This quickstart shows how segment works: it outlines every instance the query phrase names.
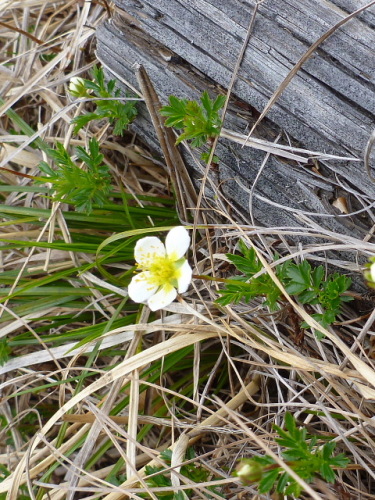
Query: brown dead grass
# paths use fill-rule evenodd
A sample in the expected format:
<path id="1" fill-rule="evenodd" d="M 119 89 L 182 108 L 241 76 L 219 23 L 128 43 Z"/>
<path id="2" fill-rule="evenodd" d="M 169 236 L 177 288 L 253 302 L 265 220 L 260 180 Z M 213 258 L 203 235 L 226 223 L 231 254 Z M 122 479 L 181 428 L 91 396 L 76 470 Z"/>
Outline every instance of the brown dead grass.
<path id="1" fill-rule="evenodd" d="M 195 461 L 211 472 L 212 481 L 193 486 L 193 498 L 203 498 L 209 485 L 220 484 L 225 498 L 258 498 L 254 487 L 243 487 L 231 474 L 239 457 L 266 454 L 273 456 L 287 471 L 289 466 L 280 460 L 272 424 L 282 424 L 285 412 L 289 411 L 314 434 L 335 439 L 338 452 L 344 451 L 356 465 L 338 473 L 338 483 L 333 487 L 322 482 L 306 485 L 305 498 L 374 498 L 374 427 L 375 373 L 373 362 L 372 325 L 375 313 L 360 317 L 355 309 L 346 307 L 337 326 L 324 332 L 327 337 L 320 343 L 311 332 L 299 339 L 294 323 L 302 317 L 313 328 L 321 328 L 302 307 L 286 294 L 285 316 L 265 314 L 259 301 L 220 310 L 212 305 L 217 293 L 211 283 L 197 281 L 185 299 L 168 307 L 168 313 L 152 323 L 145 311 L 138 324 L 107 332 L 106 341 L 127 342 L 126 359 L 99 360 L 89 383 L 75 397 L 70 382 L 35 399 L 29 396 L 8 397 L 58 375 L 68 378 L 81 369 L 77 356 L 67 357 L 67 345 L 47 356 L 38 372 L 32 348 L 19 354 L 21 362 L 8 365 L 7 372 L 3 371 L 1 413 L 9 423 L 3 430 L 0 463 L 9 468 L 10 476 L 0 483 L 0 492 L 15 500 L 22 484 L 39 494 L 38 498 L 58 500 L 72 497 L 72 491 L 80 492 L 78 497 L 106 499 L 135 498 L 143 491 L 156 498 L 144 480 L 144 465 L 160 465 L 160 450 L 172 448 L 173 485 L 176 491 L 185 488 L 188 480 L 178 472 L 187 447 L 194 444 L 198 457 Z M 68 144 L 85 144 L 84 132 L 73 140 L 70 120 L 78 110 L 69 106 L 66 96 L 66 86 L 71 77 L 87 71 L 95 62 L 95 28 L 108 14 L 99 3 L 69 1 L 25 0 L 21 2 L 0 0 L 0 42 L 2 47 L 0 79 L 3 102 L 0 108 L 1 121 L 2 165 L 25 174 L 35 174 L 43 153 L 29 148 L 30 139 L 25 136 L 10 136 L 6 112 L 13 107 L 48 143 L 58 140 Z M 239 224 L 226 212 L 227 200 L 221 200 L 222 212 L 216 211 L 216 224 L 200 230 L 200 240 L 195 252 L 196 274 L 224 275 L 225 271 L 225 251 L 233 251 L 239 236 L 255 248 L 267 271 L 278 286 L 282 287 L 268 262 L 270 243 L 288 236 L 288 230 L 257 228 L 250 224 Z M 172 390 L 173 381 L 166 379 L 157 384 L 141 381 L 162 396 L 162 404 L 168 405 L 168 419 L 150 414 L 146 417 L 139 412 L 148 404 L 140 390 L 142 368 L 190 344 L 196 347 L 192 374 L 196 390 L 192 398 Z M 118 181 L 135 194 L 169 193 L 165 170 L 150 160 L 128 166 L 126 179 L 116 164 L 116 155 L 107 158 Z M 316 225 L 310 229 L 325 243 L 304 248 L 290 248 L 284 259 L 303 256 L 319 262 L 321 250 L 348 250 L 367 257 L 375 251 L 372 244 L 325 231 Z M 21 270 L 23 265 L 65 269 L 67 262 L 66 253 L 39 251 L 23 254 L 10 250 L 1 252 L 2 266 Z M 23 328 L 35 330 L 44 318 L 15 316 L 0 332 L 9 335 Z M 98 124 L 97 137 L 104 136 L 104 149 L 117 151 L 134 162 L 140 159 L 133 144 L 111 144 Z M 125 416 L 111 418 L 108 413 L 122 397 L 120 391 L 126 381 L 130 381 L 131 400 Z M 111 441 L 111 448 L 95 468 L 86 471 L 84 464 L 105 439 Z M 206 350 L 211 346 L 217 354 L 217 361 L 203 386 L 199 380 Z M 105 480 L 113 463 L 122 456 L 124 465 L 119 473 L 127 473 L 127 479 L 120 485 L 112 485 Z M 19 237 L 38 239 L 41 229 L 26 225 L 3 228 L 4 237 L 18 231 Z M 27 413 L 36 415 L 35 436 L 25 440 L 17 424 Z M 117 301 L 99 294 L 97 300 L 107 316 L 113 314 Z M 155 427 L 142 443 L 137 442 L 137 431 L 151 421 Z M 32 197 L 19 199 L 13 192 L 4 202 L 11 205 L 34 203 Z M 62 422 L 68 422 L 67 438 L 63 443 L 57 443 L 56 437 Z M 50 419 L 38 421 L 40 404 L 52 408 Z M 215 393 L 215 383 L 226 370 L 229 384 Z M 5 171 L 1 176 L 5 183 L 28 182 Z M 335 266 L 360 272 L 360 268 L 345 261 L 334 261 Z M 50 239 L 54 237 L 54 224 L 64 224 L 51 218 L 45 227 Z M 42 208 L 51 208 L 50 200 L 39 198 L 36 202 Z M 43 475 L 57 462 L 61 466 L 46 479 Z M 188 409 L 183 419 L 175 415 L 184 403 Z M 119 363 L 109 373 L 102 369 L 105 363 Z M 65 313 L 62 306 L 47 314 Z M 41 55 L 54 55 L 50 61 L 42 60 Z M 68 456 L 67 451 L 76 446 L 78 451 Z M 86 275 L 88 285 L 96 277 Z M 13 444 L 5 443 L 10 434 Z"/>

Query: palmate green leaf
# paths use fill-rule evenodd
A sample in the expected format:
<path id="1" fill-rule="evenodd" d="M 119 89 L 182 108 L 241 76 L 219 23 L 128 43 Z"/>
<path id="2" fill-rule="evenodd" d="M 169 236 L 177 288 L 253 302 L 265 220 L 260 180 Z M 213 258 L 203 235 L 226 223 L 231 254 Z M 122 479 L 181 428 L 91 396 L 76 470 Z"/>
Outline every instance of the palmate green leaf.
<path id="1" fill-rule="evenodd" d="M 254 248 L 250 248 L 246 256 L 242 256 L 230 254 L 226 254 L 227 258 L 235 265 L 236 269 L 244 274 L 247 278 L 251 278 L 255 274 L 262 270 L 262 264 L 258 261 Z"/>
<path id="2" fill-rule="evenodd" d="M 263 267 L 257 256 L 256 252 L 254 248 L 248 248 L 240 239 L 239 248 L 243 256 L 227 254 L 228 259 L 234 264 L 237 269 L 245 275 L 242 277 L 235 277 L 240 281 L 248 280 L 248 283 L 236 286 L 231 284 L 226 284 L 225 288 L 219 290 L 219 294 L 223 297 L 218 298 L 217 301 L 220 305 L 228 305 L 231 303 L 237 303 L 241 301 L 248 301 L 257 296 L 262 296 L 266 297 L 264 304 L 268 306 L 272 311 L 277 309 L 277 303 L 281 296 L 281 292 L 270 276 L 265 272 L 256 278 L 251 278 L 261 271 Z M 276 273 L 281 276 L 285 274 L 286 267 L 290 264 L 276 267 Z"/>
<path id="3" fill-rule="evenodd" d="M 173 127 L 179 129 L 184 128 L 184 119 L 187 113 L 186 110 L 186 106 L 188 101 L 185 99 L 178 99 L 176 96 L 172 95 L 169 98 L 169 106 L 165 106 L 160 109 L 160 115 L 167 117 L 164 124 L 168 127 Z"/>
<path id="4" fill-rule="evenodd" d="M 94 95 L 99 96 L 100 96 L 100 94 L 101 88 L 99 84 L 94 81 L 89 80 L 87 79 L 83 79 L 84 81 L 84 85 L 86 89 L 94 91 Z"/>
<path id="5" fill-rule="evenodd" d="M 174 493 L 173 500 L 187 500 L 186 492 L 185 494 L 183 491 L 179 491 L 179 492 Z"/>
<path id="6" fill-rule="evenodd" d="M 319 472 L 321 473 L 320 474 L 324 480 L 330 483 L 334 483 L 336 479 L 336 476 L 334 471 L 330 466 L 328 463 L 324 462 L 321 466 Z"/>
<path id="7" fill-rule="evenodd" d="M 319 299 L 315 290 L 305 290 L 300 293 L 298 297 L 300 302 L 303 304 L 315 304 L 319 303 Z M 298 292 L 293 292 L 296 293 Z"/>
<path id="8" fill-rule="evenodd" d="M 304 289 L 305 289 L 311 286 L 311 267 L 308 261 L 304 260 L 300 265 L 291 264 L 288 269 L 287 274 L 290 279 L 295 283 L 299 284 L 304 285 Z"/>
<path id="9" fill-rule="evenodd" d="M 227 306 L 227 305 L 239 303 L 242 300 L 248 301 L 250 299 L 241 291 L 233 291 L 226 289 L 227 290 L 220 292 L 223 294 L 218 298 L 217 298 L 215 302 L 219 305 L 223 306 Z"/>
<path id="10" fill-rule="evenodd" d="M 212 113 L 214 109 L 214 102 L 211 100 L 207 91 L 204 91 L 200 99 L 201 102 L 206 113 L 206 116 L 209 117 Z"/>
<path id="11" fill-rule="evenodd" d="M 300 497 L 302 491 L 302 487 L 296 482 L 293 481 L 293 482 L 286 487 L 284 491 L 284 494 L 290 496 L 291 496 L 296 499 Z"/>
<path id="12" fill-rule="evenodd" d="M 93 78 L 93 81 L 98 85 L 100 89 L 105 90 L 105 81 L 104 72 L 102 68 L 96 65 L 94 65 L 91 71 L 91 74 Z"/>
<path id="13" fill-rule="evenodd" d="M 169 105 L 161 108 L 160 115 L 167 117 L 165 125 L 169 127 L 174 127 L 178 129 L 183 129 L 182 133 L 177 139 L 176 144 L 186 140 L 191 140 L 194 147 L 198 147 L 203 145 L 211 138 L 220 134 L 222 123 L 219 113 L 226 99 L 221 95 L 213 102 L 206 91 L 201 98 L 201 104 L 193 100 L 179 99 L 175 96 L 169 96 Z"/>
<path id="14" fill-rule="evenodd" d="M 225 104 L 226 98 L 225 96 L 219 95 L 215 100 L 213 103 L 212 107 L 212 111 L 213 113 L 217 113 L 223 108 Z"/>
<path id="15" fill-rule="evenodd" d="M 291 478 L 285 471 L 284 473 L 282 473 L 278 481 L 276 489 L 276 492 L 281 493 L 283 493 L 286 489 L 289 482 Z M 293 482 L 294 484 L 294 480 L 292 480 Z"/>

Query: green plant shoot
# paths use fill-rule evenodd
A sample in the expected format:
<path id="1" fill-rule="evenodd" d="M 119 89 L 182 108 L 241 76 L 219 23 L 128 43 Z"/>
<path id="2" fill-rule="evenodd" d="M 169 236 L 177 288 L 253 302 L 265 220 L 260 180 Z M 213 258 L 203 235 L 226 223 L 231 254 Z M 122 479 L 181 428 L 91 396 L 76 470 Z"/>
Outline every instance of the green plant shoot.
<path id="1" fill-rule="evenodd" d="M 281 292 L 271 278 L 267 273 L 262 273 L 257 278 L 252 278 L 263 270 L 263 266 L 257 257 L 254 248 L 248 248 L 240 239 L 239 244 L 239 248 L 242 255 L 227 254 L 227 258 L 233 263 L 237 270 L 241 272 L 243 276 L 236 276 L 222 289 L 219 292 L 221 296 L 215 301 L 219 304 L 224 306 L 233 303 L 237 303 L 243 300 L 247 302 L 253 298 L 258 296 L 262 296 L 266 297 L 264 304 L 270 307 L 271 310 L 276 310 L 278 300 L 282 298 Z M 277 267 L 276 272 L 279 278 L 286 277 L 286 272 L 289 262 Z"/>
<path id="2" fill-rule="evenodd" d="M 343 295 L 349 288 L 351 284 L 351 279 L 347 276 L 336 273 L 330 275 L 324 280 L 324 269 L 322 265 L 312 269 L 308 261 L 303 261 L 300 265 L 291 264 L 287 270 L 287 278 L 284 282 L 287 293 L 298 296 L 301 303 L 306 304 L 319 304 L 324 312 L 312 314 L 313 318 L 324 327 L 326 327 L 333 323 L 340 311 L 342 303 L 353 300 L 352 297 Z M 309 326 L 304 322 L 301 327 L 307 328 Z"/>
<path id="3" fill-rule="evenodd" d="M 40 171 L 48 176 L 37 179 L 40 181 L 52 183 L 55 193 L 52 199 L 55 201 L 62 201 L 75 205 L 78 212 L 91 213 L 94 205 L 101 207 L 108 201 L 108 197 L 111 189 L 111 179 L 108 167 L 103 162 L 103 156 L 99 150 L 99 142 L 93 137 L 89 142 L 88 151 L 81 147 L 76 147 L 76 152 L 77 158 L 85 163 L 85 169 L 81 168 L 73 161 L 68 152 L 61 143 L 56 143 L 56 150 L 50 149 L 47 154 L 55 161 L 57 169 L 53 170 L 48 163 L 42 161 L 39 165 Z"/>
<path id="4" fill-rule="evenodd" d="M 352 280 L 347 276 L 336 273 L 324 277 L 325 273 L 323 266 L 319 266 L 313 269 L 307 260 L 299 264 L 294 264 L 288 261 L 275 268 L 275 273 L 289 294 L 296 296 L 302 304 L 320 305 L 323 312 L 312 314 L 313 318 L 325 328 L 334 323 L 343 303 L 351 301 L 352 297 L 343 295 L 349 288 Z M 228 258 L 242 274 L 231 279 L 219 293 L 221 296 L 215 301 L 221 305 L 227 305 L 231 303 L 237 303 L 243 300 L 248 302 L 253 298 L 259 296 L 267 297 L 264 304 L 275 310 L 279 307 L 282 300 L 281 291 L 266 272 L 261 273 L 263 268 L 253 248 L 247 248 L 245 244 L 240 241 L 239 246 L 242 255 L 227 254 Z M 322 338 L 321 332 L 316 332 L 317 338 Z M 308 329 L 308 324 L 303 322 L 301 326 Z M 278 255 L 274 255 L 275 261 Z M 262 274 L 254 278 L 258 273 Z"/>
<path id="5" fill-rule="evenodd" d="M 95 111 L 75 117 L 71 122 L 75 124 L 74 133 L 78 133 L 80 129 L 88 124 L 91 120 L 108 119 L 110 124 L 114 126 L 113 133 L 116 135 L 122 135 L 127 128 L 130 122 L 136 117 L 137 113 L 135 102 L 130 100 L 125 102 L 118 100 L 120 94 L 120 90 L 116 88 L 116 80 L 110 80 L 106 84 L 103 69 L 96 66 L 92 68 L 92 81 L 87 79 L 79 79 L 78 85 L 73 85 L 77 89 L 69 91 L 75 96 L 82 96 L 85 88 L 87 97 L 105 98 L 105 100 L 92 101 L 96 107 Z"/>
<path id="6" fill-rule="evenodd" d="M 225 96 L 219 96 L 213 101 L 205 90 L 200 99 L 201 104 L 194 100 L 180 99 L 172 95 L 169 98 L 169 105 L 162 107 L 160 112 L 163 116 L 167 117 L 165 123 L 166 127 L 172 127 L 183 130 L 182 134 L 177 138 L 176 145 L 185 140 L 191 140 L 192 147 L 200 147 L 215 137 L 219 135 L 222 125 L 222 121 L 218 111 L 224 106 L 225 100 Z"/>
<path id="7" fill-rule="evenodd" d="M 279 437 L 275 441 L 284 448 L 281 455 L 286 464 L 307 483 L 311 483 L 319 476 L 329 483 L 334 483 L 336 478 L 334 468 L 345 468 L 350 461 L 343 453 L 333 456 L 337 443 L 332 441 L 328 442 L 321 446 L 317 445 L 317 438 L 308 434 L 304 427 L 299 428 L 293 416 L 288 411 L 285 416 L 285 430 L 275 425 L 273 426 Z M 302 490 L 301 486 L 288 474 L 269 456 L 241 459 L 237 467 L 236 475 L 241 478 L 243 484 L 250 484 L 257 483 L 260 495 L 273 491 L 279 494 L 299 498 Z"/>

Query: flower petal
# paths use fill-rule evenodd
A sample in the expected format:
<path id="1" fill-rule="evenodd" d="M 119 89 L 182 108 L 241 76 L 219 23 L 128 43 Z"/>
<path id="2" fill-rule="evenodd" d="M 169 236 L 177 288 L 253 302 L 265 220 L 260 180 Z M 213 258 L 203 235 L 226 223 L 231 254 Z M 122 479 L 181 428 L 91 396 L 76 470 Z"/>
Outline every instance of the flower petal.
<path id="1" fill-rule="evenodd" d="M 190 244 L 190 237 L 188 231 L 182 226 L 178 226 L 169 231 L 166 238 L 165 242 L 166 250 L 168 256 L 171 260 L 175 261 L 179 259 L 184 256 L 188 249 Z"/>
<path id="2" fill-rule="evenodd" d="M 192 270 L 188 262 L 186 260 L 182 265 L 179 270 L 179 277 L 177 278 L 178 286 L 178 291 L 179 293 L 183 293 L 187 291 L 188 287 L 191 282 L 192 278 Z"/>
<path id="3" fill-rule="evenodd" d="M 166 252 L 164 245 L 159 238 L 155 237 L 145 237 L 137 241 L 134 251 L 134 255 L 136 262 L 141 266 L 139 267 L 147 268 L 156 256 L 165 256 Z"/>
<path id="4" fill-rule="evenodd" d="M 148 305 L 151 310 L 154 311 L 161 309 L 165 307 L 174 301 L 177 295 L 176 289 L 170 285 L 165 285 L 147 301 Z"/>
<path id="5" fill-rule="evenodd" d="M 128 294 L 130 298 L 134 301 L 138 303 L 142 302 L 146 302 L 150 297 L 156 293 L 158 286 L 149 283 L 148 279 L 150 278 L 150 272 L 146 271 L 140 273 L 133 277 L 128 287 Z"/>

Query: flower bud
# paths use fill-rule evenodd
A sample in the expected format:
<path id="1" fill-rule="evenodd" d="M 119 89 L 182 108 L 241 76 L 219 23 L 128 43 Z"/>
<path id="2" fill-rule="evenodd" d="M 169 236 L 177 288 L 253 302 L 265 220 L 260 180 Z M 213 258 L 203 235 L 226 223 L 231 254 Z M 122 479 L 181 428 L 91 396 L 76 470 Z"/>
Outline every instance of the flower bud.
<path id="1" fill-rule="evenodd" d="M 77 77 L 72 77 L 69 84 L 69 93 L 75 97 L 84 97 L 88 95 L 88 91 L 85 87 L 85 82 L 83 78 Z"/>
<path id="2" fill-rule="evenodd" d="M 244 484 L 248 484 L 260 481 L 262 477 L 263 473 L 264 466 L 254 460 L 250 459 L 242 459 L 237 465 L 236 470 L 236 474 L 241 480 Z"/>
<path id="3" fill-rule="evenodd" d="M 373 262 L 370 267 L 370 275 L 373 282 L 375 283 L 375 262 Z"/>
<path id="4" fill-rule="evenodd" d="M 370 263 L 366 265 L 367 268 L 364 273 L 365 278 L 368 282 L 368 286 L 375 288 L 375 257 L 371 257 L 370 259 Z"/>

